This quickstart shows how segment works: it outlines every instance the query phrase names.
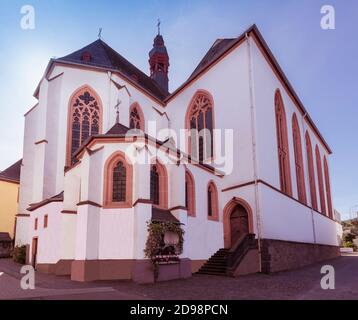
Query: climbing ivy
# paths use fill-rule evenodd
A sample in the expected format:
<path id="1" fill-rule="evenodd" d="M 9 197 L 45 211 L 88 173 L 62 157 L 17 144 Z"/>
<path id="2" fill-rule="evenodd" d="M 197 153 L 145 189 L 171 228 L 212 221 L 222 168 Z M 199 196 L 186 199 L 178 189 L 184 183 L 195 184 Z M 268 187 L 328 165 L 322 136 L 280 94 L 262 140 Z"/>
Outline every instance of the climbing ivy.
<path id="1" fill-rule="evenodd" d="M 172 222 L 162 222 L 150 221 L 147 222 L 148 228 L 148 236 L 145 249 L 145 256 L 153 261 L 158 254 L 158 252 L 161 248 L 162 240 L 163 235 L 167 232 L 172 232 L 177 234 L 179 238 L 178 243 L 175 248 L 176 250 L 176 254 L 179 255 L 183 253 L 184 231 L 180 224 Z"/>

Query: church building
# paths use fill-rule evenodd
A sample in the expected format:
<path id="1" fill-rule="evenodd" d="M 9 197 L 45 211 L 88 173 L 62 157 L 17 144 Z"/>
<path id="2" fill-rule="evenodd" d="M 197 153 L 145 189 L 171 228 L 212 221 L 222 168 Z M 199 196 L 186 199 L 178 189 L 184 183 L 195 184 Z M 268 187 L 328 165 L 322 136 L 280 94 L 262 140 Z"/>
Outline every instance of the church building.
<path id="1" fill-rule="evenodd" d="M 169 93 L 170 61 L 163 37 L 158 31 L 149 54 L 149 76 L 140 70 L 100 39 L 79 50 L 61 58 L 51 59 L 35 92 L 38 103 L 25 114 L 24 144 L 16 232 L 16 245 L 26 245 L 27 259 L 38 271 L 69 276 L 76 281 L 130 279 L 140 283 L 190 277 L 194 273 L 234 276 L 258 272 L 268 273 L 295 268 L 339 256 L 339 246 L 330 185 L 329 160 L 331 150 L 277 62 L 257 27 L 253 25 L 237 38 L 217 39 L 187 80 L 173 92 Z M 150 248 L 157 226 L 164 227 L 159 247 Z"/>

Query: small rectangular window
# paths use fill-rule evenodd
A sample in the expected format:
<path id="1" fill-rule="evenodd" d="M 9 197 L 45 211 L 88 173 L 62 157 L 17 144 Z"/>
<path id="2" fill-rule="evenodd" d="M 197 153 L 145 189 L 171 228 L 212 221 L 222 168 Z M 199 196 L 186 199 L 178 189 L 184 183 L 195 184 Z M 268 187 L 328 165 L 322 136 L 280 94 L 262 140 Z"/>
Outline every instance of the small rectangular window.
<path id="1" fill-rule="evenodd" d="M 44 217 L 44 228 L 47 228 L 48 226 L 48 217 L 47 213 Z"/>
<path id="2" fill-rule="evenodd" d="M 35 218 L 34 227 L 35 230 L 39 229 L 38 228 L 38 218 Z"/>

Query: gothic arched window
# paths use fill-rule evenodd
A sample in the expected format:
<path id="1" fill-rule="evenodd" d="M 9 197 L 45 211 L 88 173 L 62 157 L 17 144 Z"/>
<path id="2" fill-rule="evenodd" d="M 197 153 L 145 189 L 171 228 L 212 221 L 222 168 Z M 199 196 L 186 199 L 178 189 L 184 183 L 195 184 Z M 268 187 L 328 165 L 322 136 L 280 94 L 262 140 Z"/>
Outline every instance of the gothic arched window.
<path id="1" fill-rule="evenodd" d="M 96 93 L 86 85 L 75 92 L 70 99 L 69 111 L 68 120 L 69 118 L 68 127 L 68 134 L 67 165 L 69 166 L 75 162 L 73 155 L 89 136 L 100 133 L 102 124 L 102 107 L 100 99 Z"/>
<path id="2" fill-rule="evenodd" d="M 219 219 L 218 214 L 218 194 L 216 186 L 214 182 L 212 181 L 211 181 L 208 186 L 207 189 L 207 211 L 208 219 L 211 220 L 217 220 Z"/>
<path id="3" fill-rule="evenodd" d="M 328 163 L 325 155 L 324 158 L 324 170 L 325 178 L 326 194 L 328 206 L 328 209 L 329 217 L 333 219 L 333 212 L 331 195 L 330 180 L 328 165 Z"/>
<path id="4" fill-rule="evenodd" d="M 311 203 L 312 208 L 317 211 L 318 209 L 317 202 L 316 189 L 315 174 L 313 156 L 312 146 L 310 138 L 310 137 L 307 130 L 306 133 L 305 138 L 306 142 L 307 162 L 308 163 L 309 183 L 310 185 Z"/>
<path id="5" fill-rule="evenodd" d="M 193 216 L 195 216 L 195 185 L 194 178 L 191 173 L 187 170 L 185 174 L 185 205 L 188 211 L 188 215 Z"/>
<path id="6" fill-rule="evenodd" d="M 318 146 L 317 144 L 316 147 L 315 151 L 316 155 L 316 163 L 318 179 L 319 190 L 321 210 L 321 213 L 326 214 L 326 205 L 325 200 L 324 187 L 322 169 L 322 165 L 320 153 Z"/>
<path id="7" fill-rule="evenodd" d="M 157 160 L 156 163 L 151 165 L 150 176 L 150 199 L 154 205 L 158 206 L 162 208 L 167 208 L 168 204 L 168 180 L 166 168 L 161 164 Z"/>
<path id="8" fill-rule="evenodd" d="M 104 207 L 131 207 L 132 203 L 132 166 L 129 161 L 126 157 L 121 151 L 116 152 L 106 161 L 104 175 Z"/>
<path id="9" fill-rule="evenodd" d="M 145 131 L 144 120 L 144 116 L 142 111 L 138 103 L 133 103 L 130 108 L 129 123 L 130 129 L 138 129 L 144 131 Z"/>
<path id="10" fill-rule="evenodd" d="M 214 108 L 213 100 L 210 94 L 203 90 L 199 90 L 192 99 L 186 114 L 186 129 L 189 130 L 188 147 L 188 152 L 192 157 L 192 158 L 201 162 L 211 159 L 214 153 L 213 144 L 213 133 L 214 125 L 213 106 Z"/>
<path id="11" fill-rule="evenodd" d="M 159 205 L 159 175 L 158 171 L 157 166 L 153 165 L 151 168 L 150 177 L 150 198 L 154 205 Z"/>
<path id="12" fill-rule="evenodd" d="M 282 98 L 279 90 L 277 90 L 275 96 L 275 109 L 276 121 L 277 141 L 278 151 L 279 165 L 280 181 L 281 191 L 288 195 L 292 195 L 291 175 L 290 170 L 289 150 L 288 143 L 287 130 L 286 115 Z"/>
<path id="13" fill-rule="evenodd" d="M 113 170 L 113 174 L 112 195 L 112 201 L 115 202 L 124 202 L 126 199 L 126 168 L 121 160 L 120 160 L 114 168 Z"/>
<path id="14" fill-rule="evenodd" d="M 298 124 L 298 120 L 297 119 L 296 114 L 294 114 L 292 120 L 292 127 L 293 137 L 294 151 L 295 161 L 296 175 L 298 195 L 298 200 L 306 204 L 307 200 L 306 197 L 306 193 L 304 177 L 304 169 L 303 164 L 302 147 L 300 129 Z"/>

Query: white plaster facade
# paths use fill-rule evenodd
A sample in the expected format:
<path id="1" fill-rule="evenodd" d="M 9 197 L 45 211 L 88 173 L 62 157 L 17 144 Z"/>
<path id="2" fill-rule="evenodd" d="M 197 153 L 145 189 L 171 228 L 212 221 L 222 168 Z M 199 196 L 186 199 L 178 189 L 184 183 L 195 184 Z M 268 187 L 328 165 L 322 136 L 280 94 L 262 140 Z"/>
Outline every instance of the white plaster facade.
<path id="1" fill-rule="evenodd" d="M 185 127 L 185 115 L 191 100 L 198 90 L 205 90 L 213 96 L 215 129 L 233 129 L 232 157 L 232 167 L 213 163 L 224 175 L 217 175 L 200 165 L 177 163 L 177 159 L 160 149 L 156 156 L 165 164 L 168 172 L 168 207 L 184 226 L 185 236 L 183 258 L 194 260 L 206 260 L 219 249 L 224 247 L 224 207 L 235 197 L 248 203 L 252 210 L 253 232 L 258 238 L 337 246 L 336 222 L 311 208 L 307 161 L 304 138 L 304 133 L 308 130 L 314 147 L 318 145 L 322 156 L 329 158 L 329 150 L 293 98 L 292 94 L 266 58 L 257 40 L 256 29 L 250 30 L 232 49 L 210 65 L 194 79 L 164 101 L 160 101 L 120 72 L 103 68 L 81 66 L 52 61 L 39 85 L 37 105 L 25 115 L 24 155 L 21 176 L 20 199 L 16 244 L 32 244 L 33 237 L 38 237 L 37 263 L 53 264 L 61 260 L 96 260 L 145 259 L 144 248 L 147 237 L 147 223 L 151 218 L 151 203 L 138 203 L 130 208 L 104 208 L 104 174 L 106 160 L 117 150 L 125 152 L 132 144 L 123 142 L 94 142 L 80 155 L 80 163 L 69 170 L 65 170 L 69 101 L 72 94 L 82 86 L 87 86 L 93 89 L 101 99 L 103 109 L 101 134 L 105 134 L 116 122 L 115 103 L 120 100 L 119 118 L 122 125 L 129 126 L 129 107 L 136 101 L 144 112 L 145 129 L 152 137 L 156 133 L 149 129 L 151 120 L 156 123 L 156 132 L 169 127 L 177 133 Z M 291 198 L 279 191 L 280 185 L 275 118 L 274 96 L 277 89 L 281 92 L 286 112 L 293 194 Z M 293 113 L 297 114 L 301 131 L 307 204 L 303 204 L 298 201 L 291 121 Z M 133 204 L 138 199 L 150 199 L 150 164 L 133 164 Z M 188 216 L 185 208 L 185 172 L 187 168 L 195 178 L 196 217 Z M 218 221 L 210 221 L 207 216 L 207 184 L 214 180 L 218 190 Z M 27 210 L 30 205 L 52 197 L 64 191 L 63 202 L 49 202 L 32 211 Z M 141 148 L 135 157 L 153 159 L 157 148 L 150 144 L 148 148 Z M 316 162 L 314 163 L 318 204 L 319 198 Z M 43 228 L 43 217 L 48 213 L 48 228 Z M 89 204 L 77 205 L 87 200 L 100 205 L 96 206 Z M 128 88 L 119 90 L 112 81 Z M 158 137 L 158 140 L 166 140 L 167 132 Z M 34 230 L 34 221 L 38 217 L 38 230 Z M 156 111 L 166 112 L 168 118 Z M 215 140 L 215 148 L 220 145 Z"/>

